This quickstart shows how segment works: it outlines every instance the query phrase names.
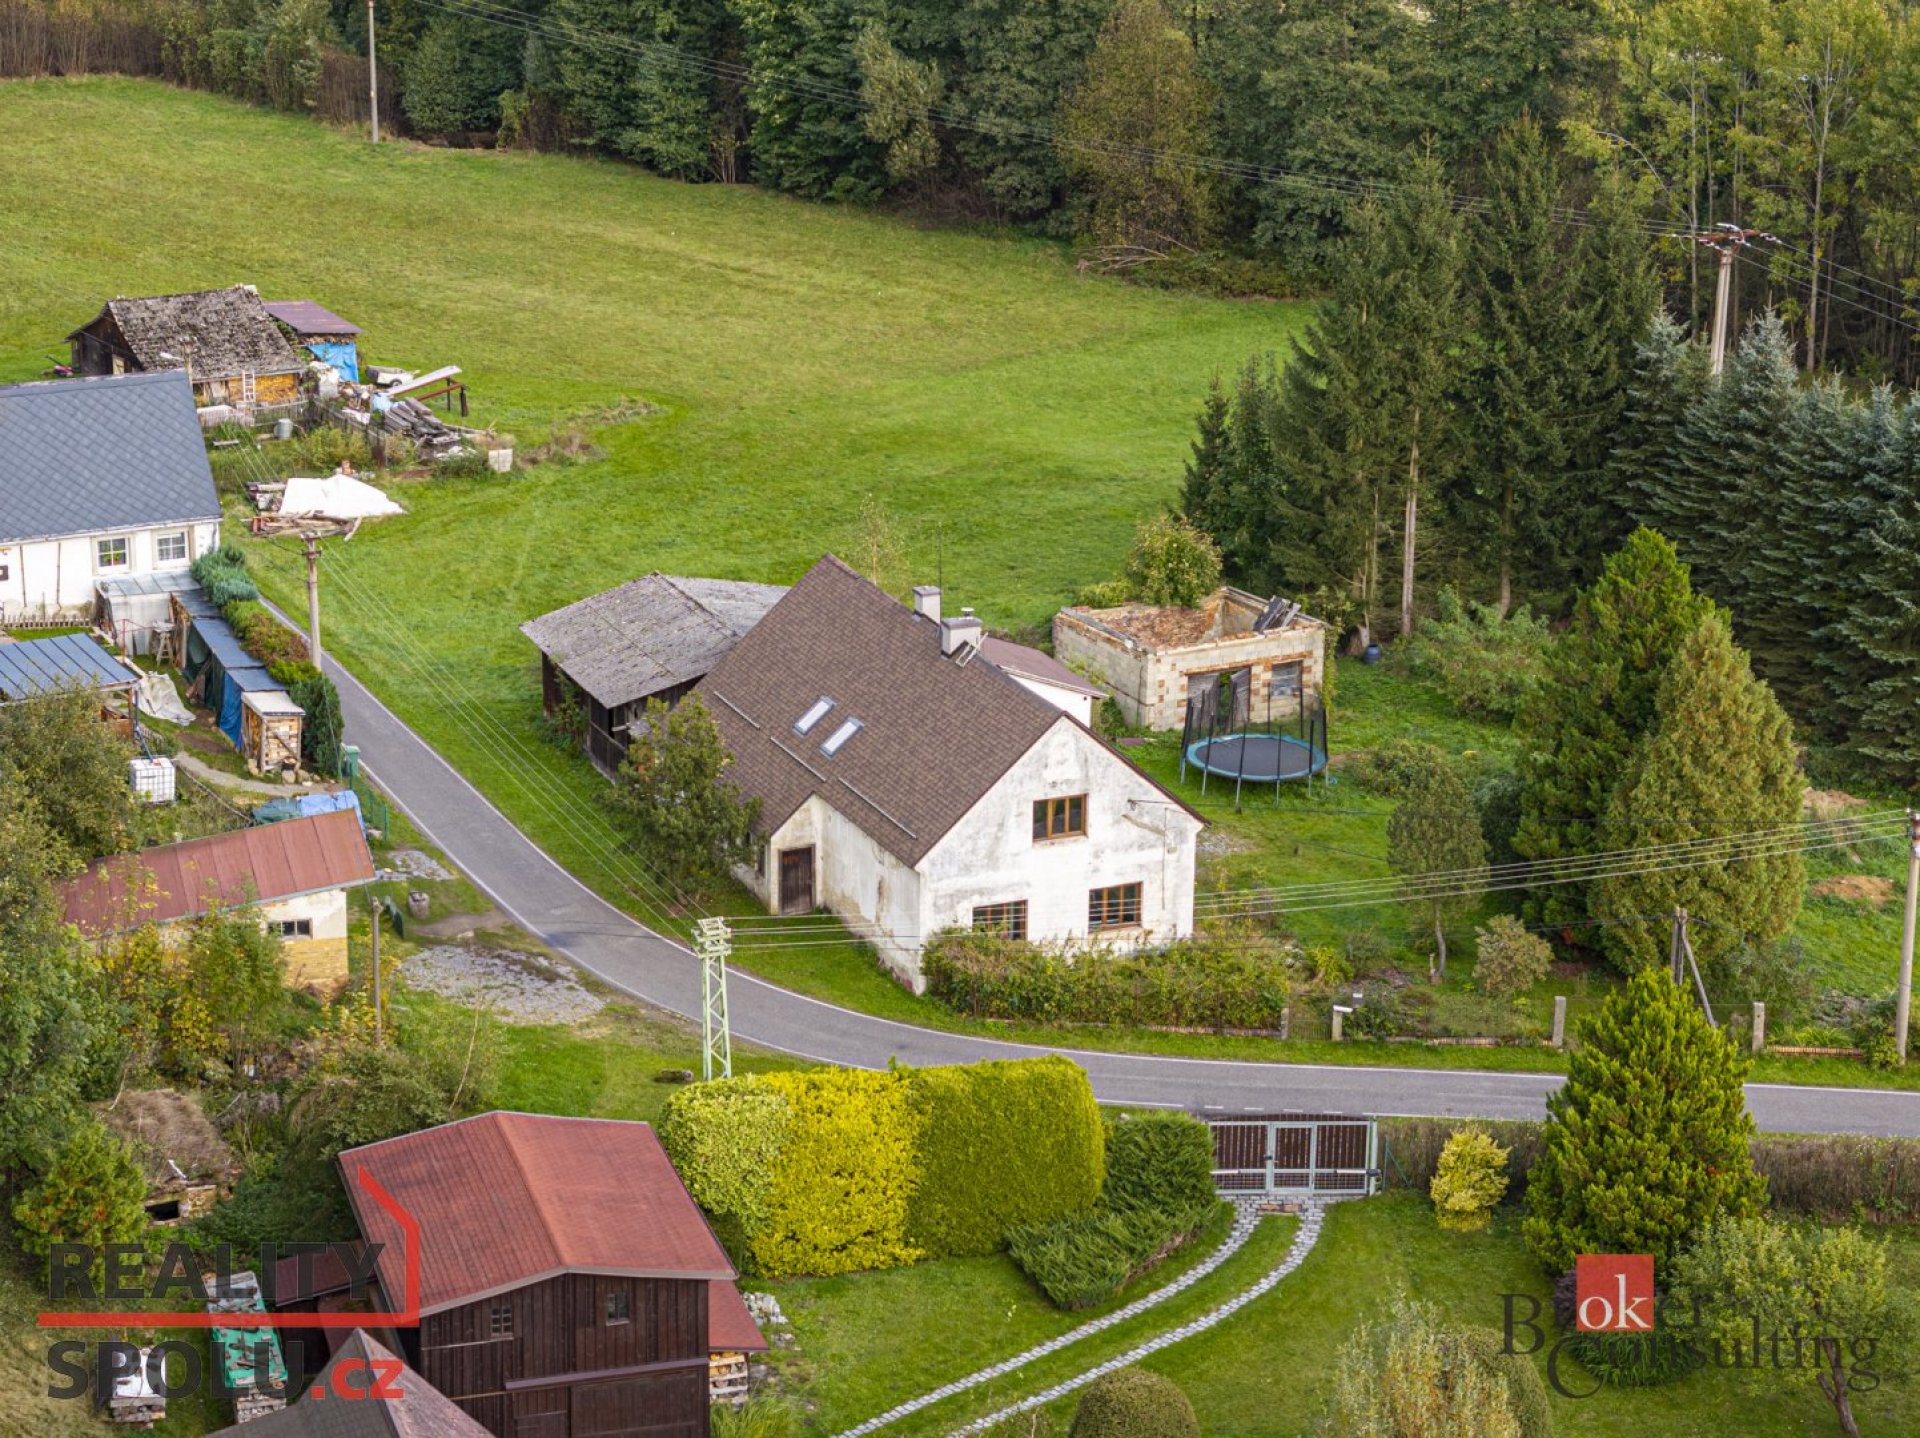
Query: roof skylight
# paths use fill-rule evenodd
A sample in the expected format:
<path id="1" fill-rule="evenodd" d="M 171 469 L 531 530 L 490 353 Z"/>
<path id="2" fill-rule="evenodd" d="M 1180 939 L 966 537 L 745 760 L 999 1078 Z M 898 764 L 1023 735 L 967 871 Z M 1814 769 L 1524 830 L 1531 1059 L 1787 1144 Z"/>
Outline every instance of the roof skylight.
<path id="1" fill-rule="evenodd" d="M 821 746 L 821 752 L 828 757 L 836 755 L 843 746 L 864 727 L 861 720 L 850 717 L 843 722 Z"/>
<path id="2" fill-rule="evenodd" d="M 834 706 L 834 702 L 831 698 L 822 696 L 793 725 L 794 731 L 799 734 L 807 734 L 819 723 Z"/>

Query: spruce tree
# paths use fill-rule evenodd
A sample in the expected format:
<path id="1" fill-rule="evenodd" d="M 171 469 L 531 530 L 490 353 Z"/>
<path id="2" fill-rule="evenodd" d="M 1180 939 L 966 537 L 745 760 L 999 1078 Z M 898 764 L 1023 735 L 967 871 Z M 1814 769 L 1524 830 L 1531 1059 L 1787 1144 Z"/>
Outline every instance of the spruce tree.
<path id="1" fill-rule="evenodd" d="M 1824 625 L 1816 636 L 1819 692 L 1809 695 L 1796 717 L 1822 737 L 1857 753 L 1873 685 L 1892 671 L 1878 655 L 1875 632 L 1883 594 L 1898 591 L 1910 566 L 1905 552 L 1882 549 L 1875 539 L 1888 514 L 1898 512 L 1911 483 L 1904 468 L 1912 451 L 1914 412 L 1906 401 L 1897 402 L 1889 386 L 1875 388 L 1854 426 L 1849 483 L 1822 508 L 1816 550 L 1823 555 Z M 1895 560 L 1892 573 L 1883 572 L 1890 554 Z"/>
<path id="2" fill-rule="evenodd" d="M 1196 419 L 1196 433 L 1185 469 L 1180 506 L 1181 513 L 1193 524 L 1212 535 L 1225 553 L 1228 546 L 1223 542 L 1227 528 L 1226 483 L 1229 458 L 1229 433 L 1231 406 L 1219 372 L 1213 374 L 1207 396 Z"/>
<path id="3" fill-rule="evenodd" d="M 1607 462 L 1609 485 L 1638 523 L 1662 532 L 1678 521 L 1677 503 L 1684 498 L 1676 483 L 1678 439 L 1689 412 L 1704 392 L 1708 381 L 1706 352 L 1664 310 L 1656 315 L 1643 341 L 1636 347 L 1623 417 Z"/>
<path id="4" fill-rule="evenodd" d="M 1712 606 L 1693 593 L 1687 569 L 1664 537 L 1643 527 L 1606 561 L 1598 581 L 1578 599 L 1570 627 L 1549 652 L 1545 679 L 1523 706 L 1516 723 L 1522 740 L 1521 819 L 1512 844 L 1523 859 L 1552 862 L 1601 850 L 1599 827 L 1637 742 L 1654 724 L 1656 692 L 1669 662 Z M 1539 888 L 1528 897 L 1528 915 L 1538 922 L 1572 925 L 1588 917 L 1585 885 L 1567 884 Z"/>
<path id="5" fill-rule="evenodd" d="M 1568 262 L 1569 239 L 1555 217 L 1560 201 L 1560 176 L 1537 122 L 1525 114 L 1500 136 L 1487 170 L 1485 205 L 1470 229 L 1469 288 L 1479 307 L 1475 363 L 1462 377 L 1472 451 L 1464 498 L 1474 514 L 1480 549 L 1498 576 L 1498 606 L 1504 614 L 1512 605 L 1516 570 L 1532 595 L 1560 588 L 1566 576 L 1561 556 L 1573 552 L 1561 525 L 1571 504 L 1567 491 L 1569 448 L 1565 416 L 1573 407 L 1583 355 L 1575 330 L 1574 269 Z"/>
<path id="6" fill-rule="evenodd" d="M 1920 550 L 1920 403 L 1910 399 L 1902 417 L 1897 474 L 1904 482 L 1893 495 L 1877 497 L 1877 516 L 1861 515 L 1869 551 L 1844 627 L 1861 657 L 1878 671 L 1856 666 L 1865 683 L 1855 702 L 1848 745 L 1886 778 L 1909 789 L 1920 787 L 1920 570 L 1913 558 Z"/>
<path id="7" fill-rule="evenodd" d="M 1755 1131 L 1742 1088 L 1749 1064 L 1730 1038 L 1716 1030 L 1663 968 L 1639 972 L 1582 1025 L 1564 1086 L 1549 1098 L 1544 1150 L 1528 1174 L 1523 1236 L 1530 1250 L 1550 1273 L 1565 1272 L 1579 1254 L 1652 1254 L 1660 1261 L 1672 1258 L 1691 1237 L 1716 1218 L 1751 1216 L 1765 1202 L 1765 1184 L 1755 1172 L 1747 1144 Z"/>
<path id="8" fill-rule="evenodd" d="M 1613 798 L 1600 834 L 1600 848 L 1612 850 L 1701 841 L 1795 824 L 1802 792 L 1790 722 L 1764 682 L 1752 675 L 1746 655 L 1734 645 L 1728 618 L 1719 611 L 1706 615 L 1675 656 L 1659 686 L 1655 727 L 1641 742 Z M 1595 883 L 1591 903 L 1609 959 L 1628 972 L 1665 962 L 1669 936 L 1658 923 L 1606 921 L 1667 914 L 1682 906 L 1699 924 L 1690 939 L 1701 964 L 1746 942 L 1765 944 L 1785 934 L 1798 914 L 1805 885 L 1802 855 L 1792 851 L 1698 867 L 1666 868 L 1654 863 Z"/>

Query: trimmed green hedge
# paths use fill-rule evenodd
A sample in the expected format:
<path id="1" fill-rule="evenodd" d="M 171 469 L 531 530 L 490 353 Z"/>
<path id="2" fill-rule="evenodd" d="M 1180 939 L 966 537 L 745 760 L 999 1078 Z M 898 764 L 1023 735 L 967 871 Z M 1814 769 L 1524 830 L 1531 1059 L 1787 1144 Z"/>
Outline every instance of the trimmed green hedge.
<path id="1" fill-rule="evenodd" d="M 256 599 L 237 599 L 224 604 L 222 613 L 243 648 L 266 667 L 295 664 L 310 665 L 309 649 L 304 637 L 283 625 Z"/>
<path id="2" fill-rule="evenodd" d="M 1154 1207 L 1179 1211 L 1210 1208 L 1218 1197 L 1213 1180 L 1213 1139 L 1207 1124 L 1182 1113 L 1167 1111 L 1114 1118 L 1107 1127 L 1107 1177 L 1102 1201 L 1110 1208 L 1125 1209 Z"/>
<path id="3" fill-rule="evenodd" d="M 669 1100 L 659 1127 L 662 1141 L 696 1201 L 712 1216 L 716 1231 L 742 1265 L 764 1276 L 825 1275 L 904 1264 L 923 1257 L 992 1252 L 1015 1226 L 1083 1211 L 1100 1196 L 1106 1145 L 1101 1117 L 1084 1073 L 1067 1060 L 1051 1057 L 921 1070 L 818 1070 L 712 1082 L 683 1089 Z"/>
<path id="4" fill-rule="evenodd" d="M 908 1237 L 915 1247 L 933 1255 L 981 1255 L 999 1250 L 1011 1228 L 1055 1219 L 1090 1208 L 1100 1196 L 1105 1170 L 1102 1115 L 1084 1072 L 1068 1059 L 1053 1057 L 917 1070 L 909 1075 L 908 1101 L 916 1119 L 920 1181 L 909 1206 Z"/>
<path id="5" fill-rule="evenodd" d="M 211 601 L 222 608 L 237 601 L 256 600 L 259 592 L 248 572 L 244 550 L 230 544 L 224 544 L 200 556 L 190 567 L 189 574 L 203 589 Z"/>
<path id="6" fill-rule="evenodd" d="M 1158 951 L 1118 956 L 1096 950 L 1071 957 L 1043 946 L 985 933 L 954 930 L 933 937 L 921 959 L 930 996 L 961 1013 L 981 1017 L 1056 1022 L 1277 1030 L 1290 995 L 1288 972 L 1279 942 L 1254 934 L 1208 935 L 1178 942 Z"/>
<path id="7" fill-rule="evenodd" d="M 1189 1399 L 1173 1380 L 1145 1369 L 1128 1366 L 1103 1375 L 1088 1387 L 1077 1407 L 1068 1438 L 1200 1438 L 1200 1427 Z"/>

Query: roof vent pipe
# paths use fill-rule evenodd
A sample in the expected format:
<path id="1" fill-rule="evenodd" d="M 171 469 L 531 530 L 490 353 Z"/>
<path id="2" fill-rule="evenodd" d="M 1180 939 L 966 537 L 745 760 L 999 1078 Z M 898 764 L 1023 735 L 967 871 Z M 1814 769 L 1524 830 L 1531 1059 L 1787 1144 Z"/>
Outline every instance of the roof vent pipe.
<path id="1" fill-rule="evenodd" d="M 978 647 L 983 637 L 983 627 L 980 620 L 972 615 L 971 610 L 965 610 L 960 617 L 944 619 L 940 623 L 942 654 L 950 657 L 963 650 Z"/>
<path id="2" fill-rule="evenodd" d="M 912 589 L 912 609 L 915 614 L 938 623 L 941 618 L 941 590 L 939 586 L 929 585 L 919 585 Z"/>

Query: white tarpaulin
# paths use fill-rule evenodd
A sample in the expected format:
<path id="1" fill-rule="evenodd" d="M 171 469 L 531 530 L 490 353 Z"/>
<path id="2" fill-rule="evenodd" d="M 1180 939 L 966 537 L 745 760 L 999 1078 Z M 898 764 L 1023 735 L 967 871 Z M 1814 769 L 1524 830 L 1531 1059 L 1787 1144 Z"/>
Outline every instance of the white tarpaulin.
<path id="1" fill-rule="evenodd" d="M 175 724 L 192 724 L 194 715 L 181 701 L 170 676 L 163 673 L 145 673 L 139 685 L 138 703 L 141 712 Z"/>
<path id="2" fill-rule="evenodd" d="M 324 479 L 292 478 L 287 480 L 278 515 L 282 517 L 319 517 L 338 520 L 348 520 L 389 516 L 404 513 L 402 507 L 390 500 L 382 491 L 350 475 L 336 474 Z"/>

